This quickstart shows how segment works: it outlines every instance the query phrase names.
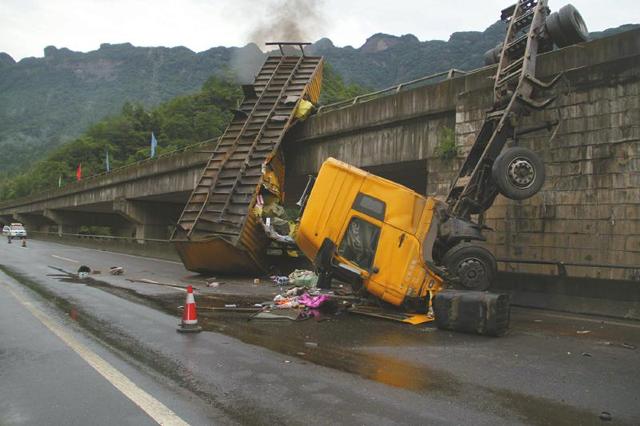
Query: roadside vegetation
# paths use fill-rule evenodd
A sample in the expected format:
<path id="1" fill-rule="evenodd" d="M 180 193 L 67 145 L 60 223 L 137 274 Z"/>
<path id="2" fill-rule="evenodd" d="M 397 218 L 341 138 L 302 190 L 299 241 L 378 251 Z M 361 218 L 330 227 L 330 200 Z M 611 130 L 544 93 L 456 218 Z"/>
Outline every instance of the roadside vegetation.
<path id="1" fill-rule="evenodd" d="M 157 156 L 196 143 L 217 137 L 222 134 L 232 116 L 231 109 L 236 108 L 242 97 L 242 93 L 231 77 L 211 76 L 197 93 L 174 98 L 152 109 L 147 109 L 141 104 L 126 102 L 118 115 L 108 117 L 94 124 L 79 137 L 55 149 L 43 159 L 34 163 L 25 170 L 12 175 L 0 175 L 0 201 L 26 196 L 58 187 L 60 181 L 64 185 L 75 180 L 77 167 L 81 164 L 83 177 L 105 172 L 107 151 L 111 170 L 150 157 L 150 140 L 152 131 L 158 141 Z M 321 103 L 326 104 L 353 97 L 366 92 L 364 88 L 355 84 L 346 84 L 330 65 L 325 65 Z"/>

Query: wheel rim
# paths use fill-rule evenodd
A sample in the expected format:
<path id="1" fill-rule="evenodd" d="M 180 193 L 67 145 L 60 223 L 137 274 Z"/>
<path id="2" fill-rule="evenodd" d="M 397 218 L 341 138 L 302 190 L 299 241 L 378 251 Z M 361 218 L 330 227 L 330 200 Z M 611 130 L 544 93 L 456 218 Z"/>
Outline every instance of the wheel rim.
<path id="1" fill-rule="evenodd" d="M 522 189 L 530 187 L 534 183 L 536 176 L 535 166 L 526 158 L 518 157 L 511 161 L 507 169 L 507 176 L 510 182 L 515 186 Z"/>
<path id="2" fill-rule="evenodd" d="M 587 34 L 588 32 L 585 21 L 583 19 L 580 14 L 577 10 L 573 10 L 573 17 L 576 24 L 577 29 L 580 34 Z"/>
<path id="3" fill-rule="evenodd" d="M 484 263 L 479 258 L 468 258 L 459 264 L 458 271 L 458 275 L 465 287 L 470 288 L 481 288 L 486 280 L 486 271 Z"/>

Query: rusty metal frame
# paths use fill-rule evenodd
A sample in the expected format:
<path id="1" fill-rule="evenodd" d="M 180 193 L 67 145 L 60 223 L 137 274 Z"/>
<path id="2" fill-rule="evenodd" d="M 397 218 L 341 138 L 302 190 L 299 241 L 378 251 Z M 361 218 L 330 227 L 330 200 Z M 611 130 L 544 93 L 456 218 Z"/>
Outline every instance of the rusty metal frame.
<path id="1" fill-rule="evenodd" d="M 546 0 L 519 0 L 516 4 L 502 11 L 502 20 L 509 24 L 495 75 L 493 109 L 488 112 L 483 125 L 464 163 L 450 188 L 447 199 L 450 215 L 470 220 L 470 215 L 482 213 L 491 206 L 498 192 L 491 178 L 491 170 L 493 163 L 504 147 L 508 139 L 515 134 L 514 119 L 532 109 L 543 109 L 553 101 L 554 97 L 539 102 L 531 98 L 535 88 L 544 89 L 553 86 L 558 80 L 559 76 L 547 83 L 539 81 L 535 76 L 537 54 L 542 43 L 546 43 L 544 24 L 549 12 Z"/>

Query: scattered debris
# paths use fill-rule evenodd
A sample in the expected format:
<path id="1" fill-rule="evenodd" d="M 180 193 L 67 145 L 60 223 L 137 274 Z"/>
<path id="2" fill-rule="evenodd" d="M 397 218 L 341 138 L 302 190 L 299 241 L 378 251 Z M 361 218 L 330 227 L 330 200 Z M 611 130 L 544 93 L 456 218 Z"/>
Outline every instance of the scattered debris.
<path id="1" fill-rule="evenodd" d="M 312 271 L 309 270 L 295 269 L 288 277 L 289 284 L 296 286 L 306 287 L 311 289 L 316 287 L 318 279 L 318 276 Z"/>
<path id="2" fill-rule="evenodd" d="M 311 348 L 316 348 L 318 347 L 318 343 L 314 342 L 305 342 L 305 346 Z"/>
<path id="3" fill-rule="evenodd" d="M 317 308 L 330 299 L 330 295 L 323 294 L 315 296 L 310 296 L 309 293 L 305 293 L 298 298 L 298 303 L 304 306 L 311 308 Z"/>
<path id="4" fill-rule="evenodd" d="M 111 266 L 109 272 L 112 275 L 123 275 L 124 273 L 124 268 L 123 268 L 119 266 Z"/>
<path id="5" fill-rule="evenodd" d="M 85 265 L 81 265 L 83 266 L 80 266 L 77 272 L 78 278 L 80 279 L 84 279 L 88 277 L 91 272 L 91 268 Z"/>
<path id="6" fill-rule="evenodd" d="M 214 282 L 209 282 L 207 285 L 207 287 L 215 288 L 219 287 L 221 283 L 219 282 L 212 281 Z"/>
<path id="7" fill-rule="evenodd" d="M 592 332 L 589 330 L 579 330 L 575 333 L 580 334 L 587 334 Z"/>
<path id="8" fill-rule="evenodd" d="M 637 347 L 635 345 L 624 342 L 622 343 L 616 343 L 609 341 L 601 341 L 596 343 L 607 346 L 618 346 L 626 349 L 635 350 Z"/>
<path id="9" fill-rule="evenodd" d="M 101 273 L 101 271 L 99 270 L 92 270 L 91 273 L 93 275 L 100 275 Z"/>
<path id="10" fill-rule="evenodd" d="M 140 283 L 151 284 L 161 286 L 170 287 L 176 289 L 182 290 L 186 290 L 188 286 L 178 285 L 180 284 L 163 283 L 159 282 L 149 279 L 141 278 L 143 279 L 132 279 L 126 278 L 127 281 L 134 283 Z"/>
<path id="11" fill-rule="evenodd" d="M 583 352 L 582 355 L 582 356 L 587 357 L 592 357 L 592 355 L 591 354 L 587 352 Z"/>
<path id="12" fill-rule="evenodd" d="M 238 307 L 237 304 L 225 304 L 224 307 L 227 308 L 236 308 Z"/>
<path id="13" fill-rule="evenodd" d="M 426 314 L 413 314 L 401 311 L 385 309 L 375 306 L 355 305 L 348 309 L 348 312 L 361 315 L 384 319 L 398 321 L 415 325 L 417 325 L 433 321 L 433 316 Z"/>
<path id="14" fill-rule="evenodd" d="M 602 411 L 599 416 L 599 418 L 603 421 L 610 421 L 612 420 L 612 416 L 611 413 L 604 411 Z"/>
<path id="15" fill-rule="evenodd" d="M 254 278 L 253 282 L 254 284 L 255 285 L 259 285 L 260 283 L 260 278 Z"/>
<path id="16" fill-rule="evenodd" d="M 286 276 L 279 276 L 275 275 L 270 277 L 271 281 L 275 283 L 277 285 L 281 286 L 285 285 L 289 283 L 289 278 Z"/>
<path id="17" fill-rule="evenodd" d="M 544 322 L 540 319 L 536 319 L 534 320 L 533 321 L 533 322 L 538 323 Z"/>

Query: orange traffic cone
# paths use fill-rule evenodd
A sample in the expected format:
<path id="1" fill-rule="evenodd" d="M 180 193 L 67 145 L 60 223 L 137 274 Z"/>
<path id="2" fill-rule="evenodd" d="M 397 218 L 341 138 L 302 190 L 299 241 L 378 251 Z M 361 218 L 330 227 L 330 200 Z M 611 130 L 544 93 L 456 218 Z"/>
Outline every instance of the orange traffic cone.
<path id="1" fill-rule="evenodd" d="M 199 332 L 203 329 L 198 325 L 197 316 L 196 305 L 193 293 L 193 289 L 190 284 L 187 288 L 187 292 L 185 304 L 184 308 L 183 313 L 182 321 L 177 330 L 179 332 Z"/>

